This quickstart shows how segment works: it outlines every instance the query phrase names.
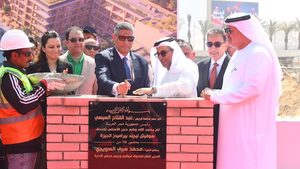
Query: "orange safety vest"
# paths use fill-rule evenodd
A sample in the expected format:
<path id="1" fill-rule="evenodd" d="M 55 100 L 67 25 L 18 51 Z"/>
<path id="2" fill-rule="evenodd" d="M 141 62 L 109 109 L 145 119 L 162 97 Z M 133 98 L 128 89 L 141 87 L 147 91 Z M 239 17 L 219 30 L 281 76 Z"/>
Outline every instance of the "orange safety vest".
<path id="1" fill-rule="evenodd" d="M 40 106 L 24 115 L 17 112 L 8 102 L 3 95 L 2 90 L 0 90 L 0 134 L 4 145 L 11 144 L 15 144 L 27 142 L 40 137 L 44 130 L 44 121 L 41 110 Z M 18 70 L 10 67 L 3 67 L 3 65 L 0 69 L 0 85 L 1 87 L 2 79 L 3 75 L 8 72 L 14 75 L 21 80 L 24 86 L 27 94 L 32 90 L 31 84 L 25 74 Z"/>

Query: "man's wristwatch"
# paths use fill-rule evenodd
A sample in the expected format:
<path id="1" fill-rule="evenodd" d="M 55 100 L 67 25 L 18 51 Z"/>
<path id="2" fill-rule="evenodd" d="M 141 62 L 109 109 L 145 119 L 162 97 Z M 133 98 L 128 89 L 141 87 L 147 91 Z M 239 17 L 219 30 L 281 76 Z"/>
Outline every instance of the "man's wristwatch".
<path id="1" fill-rule="evenodd" d="M 151 87 L 151 90 L 152 94 L 158 93 L 157 92 L 157 88 L 155 87 Z"/>

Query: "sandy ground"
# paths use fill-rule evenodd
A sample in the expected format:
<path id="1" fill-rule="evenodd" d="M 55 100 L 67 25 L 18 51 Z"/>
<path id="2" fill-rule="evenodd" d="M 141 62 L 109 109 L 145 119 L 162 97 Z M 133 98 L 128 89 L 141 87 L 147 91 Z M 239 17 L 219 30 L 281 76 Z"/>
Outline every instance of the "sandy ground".
<path id="1" fill-rule="evenodd" d="M 282 82 L 282 86 L 283 90 L 282 95 L 280 99 L 280 111 L 278 115 L 278 116 L 282 117 L 286 117 L 299 118 L 300 116 L 300 83 L 299 83 L 289 74 L 285 72 L 284 78 L 283 78 Z"/>

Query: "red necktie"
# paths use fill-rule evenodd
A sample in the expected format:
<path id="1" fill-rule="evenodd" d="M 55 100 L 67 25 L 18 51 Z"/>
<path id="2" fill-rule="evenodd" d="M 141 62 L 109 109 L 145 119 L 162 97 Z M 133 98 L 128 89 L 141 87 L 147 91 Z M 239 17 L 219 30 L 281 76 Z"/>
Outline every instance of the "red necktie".
<path id="1" fill-rule="evenodd" d="M 212 69 L 211 70 L 209 82 L 210 88 L 214 88 L 215 83 L 217 76 L 217 69 L 218 63 L 214 63 L 213 65 L 214 65 Z"/>

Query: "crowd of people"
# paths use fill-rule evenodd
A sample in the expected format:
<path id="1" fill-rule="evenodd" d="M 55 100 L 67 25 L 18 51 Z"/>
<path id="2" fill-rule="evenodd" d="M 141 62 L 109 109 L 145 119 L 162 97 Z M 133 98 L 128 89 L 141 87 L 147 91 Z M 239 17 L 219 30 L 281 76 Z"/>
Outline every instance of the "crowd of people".
<path id="1" fill-rule="evenodd" d="M 100 51 L 100 45 L 97 39 L 97 34 L 94 28 L 87 26 L 82 29 L 76 26 L 71 27 L 66 31 L 64 40 L 53 30 L 47 31 L 42 35 L 39 49 L 34 50 L 37 46 L 23 31 L 14 29 L 6 32 L 1 39 L 0 49 L 6 59 L 0 69 L 0 139 L 2 143 L 1 147 L 5 152 L 7 162 L 5 167 L 9 169 L 22 168 L 24 164 L 28 169 L 41 168 L 39 154 L 42 150 L 44 127 L 43 115 L 46 116 L 46 97 L 52 94 L 53 90 L 65 88 L 64 82 L 51 77 L 46 76 L 37 84 L 33 85 L 26 75 L 31 73 L 44 72 L 66 73 L 80 75 L 86 77 L 82 85 L 70 94 L 83 95 L 81 94 L 116 96 L 135 95 L 146 95 L 154 97 L 173 97 L 194 98 L 201 97 L 214 103 L 214 169 L 230 169 L 234 168 L 245 169 L 276 169 L 276 130 L 275 115 L 278 110 L 278 102 L 280 94 L 280 88 L 281 72 L 278 59 L 268 37 L 257 20 L 253 15 L 245 13 L 237 13 L 229 16 L 225 19 L 224 28 L 214 27 L 207 32 L 206 39 L 208 58 L 195 63 L 195 53 L 191 44 L 181 39 L 176 39 L 172 37 L 164 37 L 154 42 L 150 54 L 150 62 L 131 49 L 135 39 L 135 31 L 132 23 L 122 22 L 118 23 L 113 30 L 112 39 L 114 46 Z M 61 54 L 63 44 L 67 49 L 65 53 Z M 35 56 L 34 51 L 39 54 Z"/>

